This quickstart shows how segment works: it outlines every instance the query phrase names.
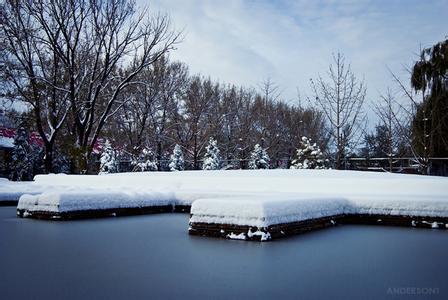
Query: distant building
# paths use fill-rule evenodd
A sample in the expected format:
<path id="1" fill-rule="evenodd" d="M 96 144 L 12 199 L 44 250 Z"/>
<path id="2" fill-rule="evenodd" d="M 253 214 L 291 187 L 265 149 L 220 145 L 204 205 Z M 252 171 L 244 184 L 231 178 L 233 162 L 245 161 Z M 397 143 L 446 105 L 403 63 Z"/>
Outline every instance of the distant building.
<path id="1" fill-rule="evenodd" d="M 16 133 L 16 129 L 13 123 L 6 115 L 4 111 L 0 109 L 0 177 L 7 177 L 10 172 L 11 154 L 14 147 L 14 140 Z M 45 145 L 37 132 L 31 132 L 29 135 L 29 144 L 41 148 Z"/>
<path id="2" fill-rule="evenodd" d="M 10 159 L 10 154 L 13 147 L 15 132 L 12 128 L 12 124 L 5 114 L 5 112 L 0 108 L 0 176 L 5 176 L 9 173 L 8 166 Z"/>
<path id="3" fill-rule="evenodd" d="M 11 161 L 12 151 L 14 147 L 14 140 L 16 133 L 16 129 L 14 124 L 8 117 L 2 109 L 0 109 L 0 177 L 8 177 L 11 171 L 10 168 Z M 44 143 L 38 132 L 33 131 L 29 133 L 29 144 L 36 148 L 40 149 L 44 147 Z M 97 161 L 100 153 L 102 152 L 103 139 L 99 138 L 95 144 L 93 149 L 93 153 L 94 161 Z"/>

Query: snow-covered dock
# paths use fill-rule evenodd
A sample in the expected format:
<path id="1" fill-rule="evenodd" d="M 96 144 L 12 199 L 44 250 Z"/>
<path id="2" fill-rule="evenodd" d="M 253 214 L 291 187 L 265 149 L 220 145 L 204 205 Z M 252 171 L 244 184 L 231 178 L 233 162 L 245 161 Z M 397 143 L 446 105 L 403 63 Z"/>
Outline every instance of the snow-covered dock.
<path id="1" fill-rule="evenodd" d="M 127 192 L 110 192 L 89 190 L 77 192 L 73 191 L 47 192 L 37 195 L 24 195 L 21 197 L 17 207 L 17 212 L 19 216 L 24 217 L 29 216 L 37 218 L 64 219 L 126 215 L 156 213 L 173 211 L 173 206 L 171 193 L 154 192 L 150 191 L 137 193 Z"/>
<path id="2" fill-rule="evenodd" d="M 359 223 L 401 225 L 420 227 L 446 228 L 448 216 L 448 178 L 412 175 L 328 170 L 231 170 L 225 171 L 204 171 L 125 173 L 98 176 L 64 175 L 51 175 L 37 176 L 34 182 L 22 187 L 17 192 L 23 192 L 17 207 L 19 216 L 26 217 L 67 219 L 71 218 L 105 216 L 188 210 L 191 205 L 190 233 L 231 238 L 265 240 L 343 223 Z M 0 186 L 0 198 L 7 185 L 3 182 Z M 16 192 L 11 182 L 9 192 Z"/>
<path id="3" fill-rule="evenodd" d="M 0 206 L 16 206 L 18 203 L 21 196 L 25 194 L 38 194 L 43 192 L 42 187 L 41 187 L 33 182 L 12 182 L 4 178 L 0 178 Z"/>
<path id="4" fill-rule="evenodd" d="M 370 203 L 369 213 L 365 213 L 366 203 L 358 205 L 356 201 L 349 201 L 345 199 L 305 198 L 306 199 L 297 198 L 288 200 L 272 201 L 259 199 L 259 200 L 214 199 L 198 200 L 192 204 L 189 233 L 195 235 L 229 238 L 233 239 L 265 241 L 341 224 L 368 224 L 448 229 L 448 224 L 447 204 L 442 202 L 422 203 L 410 203 L 405 201 L 394 208 L 390 206 L 381 206 Z M 428 208 L 430 204 L 430 209 L 425 211 L 424 207 Z M 422 211 L 418 211 L 417 207 L 421 207 Z"/>

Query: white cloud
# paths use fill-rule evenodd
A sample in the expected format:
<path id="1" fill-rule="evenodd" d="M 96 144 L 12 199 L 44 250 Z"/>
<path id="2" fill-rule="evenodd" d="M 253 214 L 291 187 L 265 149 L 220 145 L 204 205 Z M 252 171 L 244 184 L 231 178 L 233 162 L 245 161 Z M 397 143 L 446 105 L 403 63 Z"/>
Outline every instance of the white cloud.
<path id="1" fill-rule="evenodd" d="M 187 0 L 154 0 L 151 8 L 168 12 L 177 28 L 185 28 L 186 36 L 184 41 L 172 55 L 173 58 L 186 62 L 193 73 L 200 73 L 222 82 L 255 87 L 260 81 L 269 76 L 279 84 L 284 92 L 283 96 L 289 100 L 295 97 L 296 85 L 309 94 L 309 79 L 325 73 L 331 60 L 331 53 L 339 51 L 343 52 L 359 77 L 365 77 L 369 91 L 368 96 L 370 100 L 376 99 L 379 93 L 392 84 L 386 65 L 398 72 L 402 71 L 402 64 L 411 63 L 420 44 L 428 46 L 444 38 L 448 33 L 448 3 L 444 1 L 420 1 L 416 0 L 404 1 L 335 0 L 327 1 L 292 0 L 276 1 L 261 0 L 255 1 L 231 0 L 227 1 Z"/>

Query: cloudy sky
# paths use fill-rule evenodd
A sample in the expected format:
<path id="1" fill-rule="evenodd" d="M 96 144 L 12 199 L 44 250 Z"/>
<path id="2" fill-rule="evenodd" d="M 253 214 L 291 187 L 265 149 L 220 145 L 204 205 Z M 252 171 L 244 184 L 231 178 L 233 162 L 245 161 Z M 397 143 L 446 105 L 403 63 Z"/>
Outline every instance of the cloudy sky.
<path id="1" fill-rule="evenodd" d="M 278 1 L 258 0 L 207 0 L 151 0 L 150 8 L 167 12 L 177 29 L 184 29 L 185 39 L 170 57 L 187 63 L 192 73 L 200 73 L 222 82 L 254 87 L 267 77 L 272 78 L 281 88 L 285 100 L 294 100 L 297 86 L 305 94 L 309 94 L 309 79 L 325 73 L 331 60 L 331 54 L 340 50 L 346 57 L 356 74 L 367 82 L 369 100 L 373 100 L 388 86 L 393 86 L 387 70 L 387 65 L 395 72 L 403 74 L 404 65 L 410 65 L 415 58 L 420 46 L 429 46 L 448 36 L 448 0 L 415 0 L 389 1 L 373 0 L 282 0 Z M 139 0 L 139 5 L 146 5 L 146 1 Z"/>

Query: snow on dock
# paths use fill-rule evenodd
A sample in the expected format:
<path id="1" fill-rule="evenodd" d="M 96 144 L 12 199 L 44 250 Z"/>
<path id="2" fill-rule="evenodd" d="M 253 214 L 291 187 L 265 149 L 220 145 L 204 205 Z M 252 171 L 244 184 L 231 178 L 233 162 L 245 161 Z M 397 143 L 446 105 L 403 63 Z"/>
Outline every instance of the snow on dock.
<path id="1" fill-rule="evenodd" d="M 285 200 L 253 199 L 209 199 L 197 200 L 192 204 L 190 222 L 189 233 L 195 235 L 209 236 L 243 240 L 268 240 L 287 236 L 340 224 L 370 224 L 406 226 L 429 228 L 448 228 L 448 202 L 436 200 L 430 201 L 423 201 L 414 199 L 387 201 L 378 200 L 372 201 L 338 198 L 303 198 L 297 197 Z"/>
<path id="2" fill-rule="evenodd" d="M 352 211 L 352 207 L 348 200 L 335 198 L 300 198 L 272 199 L 263 197 L 259 198 L 243 198 L 200 199 L 194 202 L 192 206 L 190 223 L 204 223 L 225 224 L 244 225 L 259 228 L 267 227 L 271 225 L 288 223 L 333 216 L 342 215 Z"/>
<path id="3" fill-rule="evenodd" d="M 173 209 L 173 194 L 169 192 L 158 192 L 154 191 L 138 192 L 116 192 L 91 190 L 74 192 L 76 191 L 47 192 L 37 195 L 23 195 L 18 204 L 17 209 L 19 216 L 32 216 L 40 218 L 70 218 L 94 216 L 105 216 L 109 215 L 113 216 L 121 214 L 135 214 L 155 212 L 171 212 Z"/>
<path id="4" fill-rule="evenodd" d="M 4 178 L 0 178 L 0 206 L 4 206 L 17 205 L 20 197 L 25 194 L 39 194 L 43 192 L 42 187 L 38 185 L 33 182 L 12 182 Z"/>
<path id="5" fill-rule="evenodd" d="M 187 210 L 191 205 L 190 233 L 231 238 L 265 240 L 342 223 L 359 223 L 401 225 L 419 227 L 446 228 L 448 213 L 448 178 L 426 176 L 331 170 L 231 170 L 227 171 L 202 171 L 123 173 L 106 175 L 40 175 L 26 188 L 15 190 L 13 184 L 9 185 L 11 192 L 32 192 L 36 195 L 22 195 L 18 205 L 18 215 L 25 217 L 47 217 L 64 218 L 159 212 L 178 210 Z M 8 185 L 2 182 L 0 186 L 0 198 Z"/>

